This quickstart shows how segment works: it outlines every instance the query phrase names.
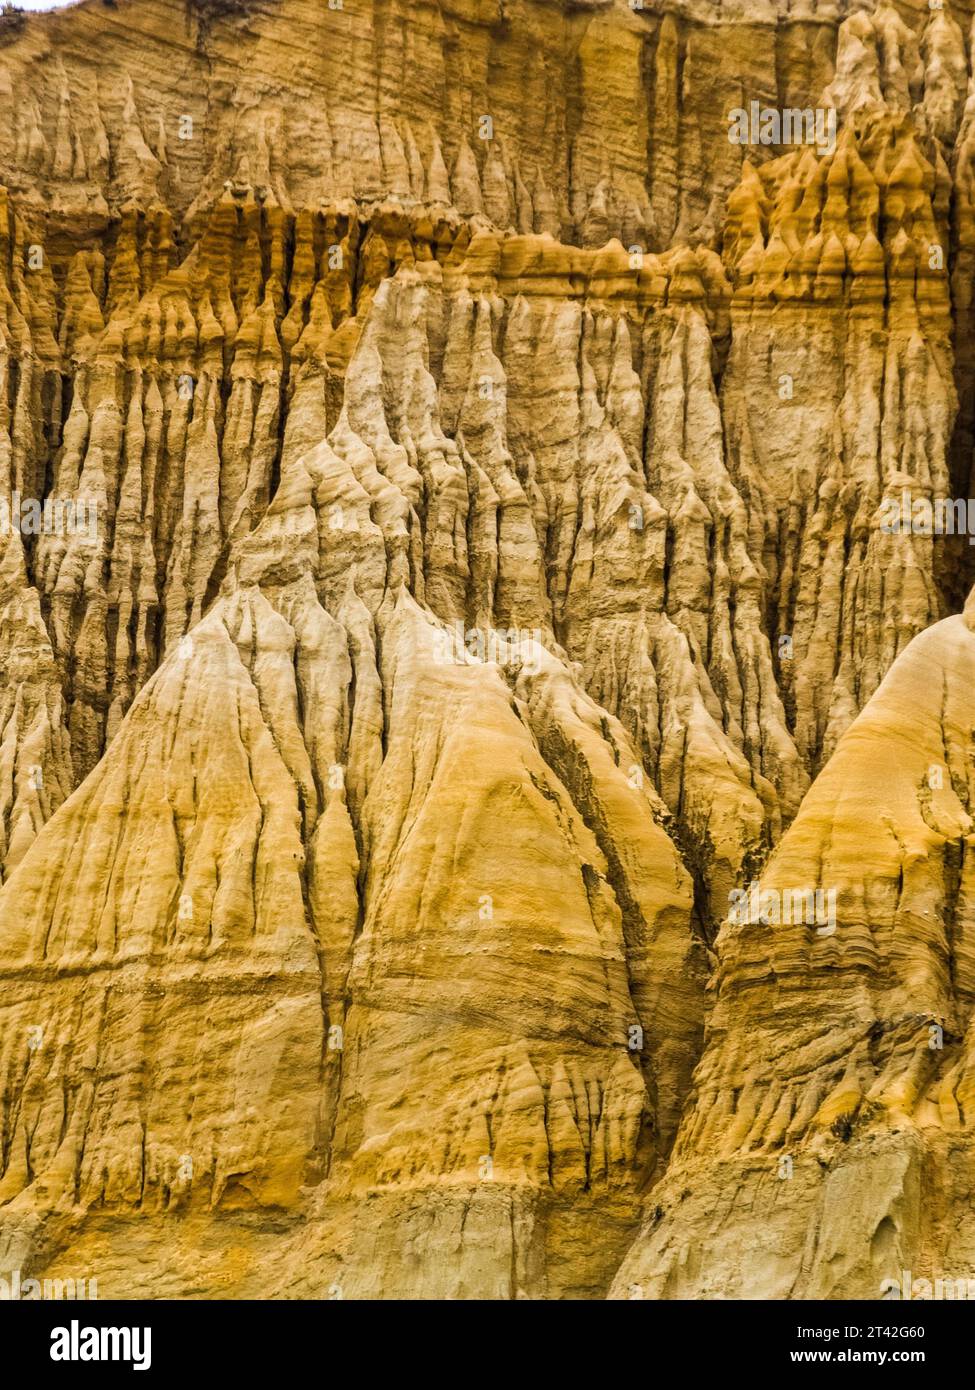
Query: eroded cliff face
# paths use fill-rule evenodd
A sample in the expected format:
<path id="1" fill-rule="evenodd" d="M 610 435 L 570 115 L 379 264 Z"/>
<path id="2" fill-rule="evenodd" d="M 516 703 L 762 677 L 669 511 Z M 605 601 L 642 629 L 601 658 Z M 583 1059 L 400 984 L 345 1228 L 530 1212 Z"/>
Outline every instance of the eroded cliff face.
<path id="1" fill-rule="evenodd" d="M 970 856 L 975 620 L 964 602 L 975 573 L 967 534 L 881 524 L 909 496 L 935 506 L 970 497 L 975 410 L 972 18 L 967 5 L 676 0 L 401 4 L 396 0 L 84 0 L 64 13 L 0 19 L 0 739 L 0 1269 L 96 1277 L 102 1297 L 876 1297 L 886 1276 L 972 1273 Z M 731 142 L 728 113 L 751 105 L 836 112 L 828 146 Z M 831 905 L 828 920 L 768 908 L 807 894 Z"/>

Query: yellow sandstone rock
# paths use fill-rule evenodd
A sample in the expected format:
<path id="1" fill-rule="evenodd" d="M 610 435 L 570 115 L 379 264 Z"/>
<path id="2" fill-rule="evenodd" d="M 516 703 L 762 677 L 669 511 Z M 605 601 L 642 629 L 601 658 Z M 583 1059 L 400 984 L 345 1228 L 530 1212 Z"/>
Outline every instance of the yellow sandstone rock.
<path id="1" fill-rule="evenodd" d="M 971 483 L 975 411 L 972 75 L 967 6 L 792 0 L 608 0 L 321 4 L 321 0 L 84 0 L 63 12 L 0 21 L 0 473 L 0 1270 L 95 1276 L 101 1297 L 509 1298 L 874 1297 L 890 1274 L 973 1276 L 971 1125 L 975 1107 L 972 834 L 975 661 Z M 762 110 L 831 113 L 827 142 L 736 144 L 729 123 Z"/>

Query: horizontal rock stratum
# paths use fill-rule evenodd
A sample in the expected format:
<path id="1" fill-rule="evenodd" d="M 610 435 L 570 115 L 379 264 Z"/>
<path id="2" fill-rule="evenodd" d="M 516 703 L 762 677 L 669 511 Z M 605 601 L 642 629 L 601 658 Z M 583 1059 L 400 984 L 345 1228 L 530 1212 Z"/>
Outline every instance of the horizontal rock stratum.
<path id="1" fill-rule="evenodd" d="M 975 500 L 975 94 L 971 0 L 334 0 L 86 0 L 54 14 L 0 13 L 0 1188 L 0 1272 L 97 1279 L 101 1298 L 875 1298 L 888 1278 L 975 1278 L 975 855 Z"/>

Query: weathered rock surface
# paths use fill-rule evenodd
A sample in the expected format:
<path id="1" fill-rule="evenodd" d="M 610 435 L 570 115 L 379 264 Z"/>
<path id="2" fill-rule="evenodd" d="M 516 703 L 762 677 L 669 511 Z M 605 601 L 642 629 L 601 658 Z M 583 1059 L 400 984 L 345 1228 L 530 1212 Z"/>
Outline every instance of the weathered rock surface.
<path id="1" fill-rule="evenodd" d="M 906 493 L 935 505 L 970 494 L 974 427 L 971 7 L 813 0 L 381 3 L 377 0 L 86 0 L 62 13 L 0 22 L 0 508 L 32 498 L 54 518 L 0 534 L 0 1269 L 96 1277 L 103 1297 L 875 1297 L 885 1276 L 975 1273 L 971 1224 L 969 856 L 975 642 L 968 537 L 881 529 L 880 516 Z M 728 113 L 751 104 L 833 109 L 839 125 L 829 149 L 734 145 Z M 768 901 L 831 893 L 835 921 L 744 920 L 729 909 L 754 881 Z"/>
<path id="2" fill-rule="evenodd" d="M 940 622 L 912 641 L 844 738 L 761 876 L 762 892 L 816 880 L 837 885 L 836 931 L 791 922 L 728 924 L 722 930 L 708 1041 L 666 1178 L 655 1190 L 658 1213 L 631 1250 L 615 1285 L 623 1297 L 630 1284 L 646 1282 L 646 1296 L 877 1297 L 883 1280 L 906 1267 L 918 1278 L 967 1277 L 974 1249 L 967 1193 L 971 1180 L 972 1016 L 971 707 L 975 636 L 970 612 Z"/>

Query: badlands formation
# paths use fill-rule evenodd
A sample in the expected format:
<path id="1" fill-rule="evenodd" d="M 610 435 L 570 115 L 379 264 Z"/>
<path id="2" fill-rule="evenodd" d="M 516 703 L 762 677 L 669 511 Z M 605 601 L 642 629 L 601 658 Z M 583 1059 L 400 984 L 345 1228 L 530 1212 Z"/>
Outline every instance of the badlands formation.
<path id="1" fill-rule="evenodd" d="M 907 497 L 935 509 L 970 495 L 975 432 L 975 90 L 970 0 L 99 0 L 49 14 L 0 12 L 0 1274 L 96 1279 L 100 1298 L 878 1298 L 885 1279 L 975 1276 L 975 821 L 975 554 L 966 535 L 881 523 Z M 732 112 L 816 110 L 836 122 L 822 145 L 730 140 Z"/>

